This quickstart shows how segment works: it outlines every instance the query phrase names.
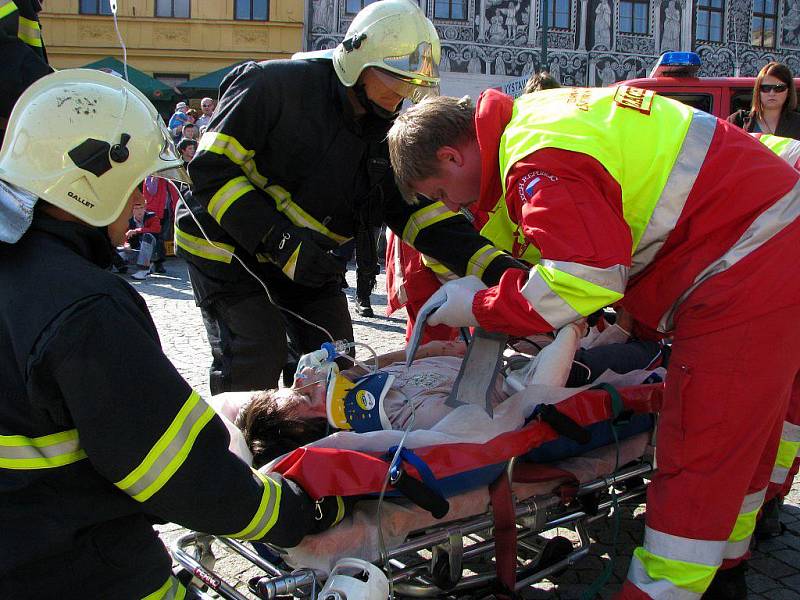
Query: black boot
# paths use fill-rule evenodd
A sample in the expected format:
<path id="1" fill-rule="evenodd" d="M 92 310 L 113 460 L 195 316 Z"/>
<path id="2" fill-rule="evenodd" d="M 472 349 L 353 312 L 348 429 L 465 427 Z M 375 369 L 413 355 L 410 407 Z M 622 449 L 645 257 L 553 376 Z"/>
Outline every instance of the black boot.
<path id="1" fill-rule="evenodd" d="M 765 540 L 782 535 L 786 527 L 780 521 L 781 508 L 783 503 L 783 498 L 775 497 L 764 504 L 760 515 L 755 527 L 754 536 L 757 540 Z"/>
<path id="2" fill-rule="evenodd" d="M 369 296 L 363 298 L 357 298 L 356 309 L 357 314 L 363 317 L 367 317 L 371 318 L 374 317 L 374 313 L 371 304 Z"/>
<path id="3" fill-rule="evenodd" d="M 743 600 L 747 598 L 747 591 L 745 574 L 747 570 L 747 564 L 743 562 L 730 569 L 720 570 L 717 571 L 710 585 L 702 597 L 703 600 Z"/>

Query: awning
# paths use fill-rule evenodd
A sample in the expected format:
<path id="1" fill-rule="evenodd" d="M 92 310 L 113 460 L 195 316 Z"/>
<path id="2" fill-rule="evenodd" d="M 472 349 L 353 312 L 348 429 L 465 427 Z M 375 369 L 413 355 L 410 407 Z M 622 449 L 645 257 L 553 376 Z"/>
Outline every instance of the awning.
<path id="1" fill-rule="evenodd" d="M 147 96 L 150 100 L 160 102 L 169 102 L 179 97 L 174 88 L 134 68 L 129 64 L 127 68 L 129 82 Z M 107 57 L 98 61 L 85 65 L 84 68 L 113 71 L 122 76 L 125 69 L 122 62 L 112 57 Z"/>
<path id="2" fill-rule="evenodd" d="M 246 61 L 240 61 L 226 67 L 211 72 L 180 84 L 177 88 L 189 98 L 195 98 L 208 96 L 216 98 L 220 83 L 230 71 L 241 64 Z"/>

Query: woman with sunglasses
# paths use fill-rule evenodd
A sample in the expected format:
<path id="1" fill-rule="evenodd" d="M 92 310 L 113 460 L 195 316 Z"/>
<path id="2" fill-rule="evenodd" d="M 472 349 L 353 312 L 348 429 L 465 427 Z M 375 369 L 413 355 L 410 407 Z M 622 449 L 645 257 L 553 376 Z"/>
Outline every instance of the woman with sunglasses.
<path id="1" fill-rule="evenodd" d="M 790 69 L 782 63 L 770 62 L 762 68 L 756 79 L 753 94 L 751 110 L 743 109 L 729 116 L 728 121 L 752 133 L 762 133 L 800 139 L 800 116 L 797 112 L 797 94 Z"/>

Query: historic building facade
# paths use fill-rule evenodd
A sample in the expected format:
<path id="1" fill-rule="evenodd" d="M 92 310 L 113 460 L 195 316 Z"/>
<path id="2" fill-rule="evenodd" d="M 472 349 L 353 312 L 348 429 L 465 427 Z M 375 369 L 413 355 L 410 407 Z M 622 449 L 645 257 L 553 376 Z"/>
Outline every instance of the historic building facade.
<path id="1" fill-rule="evenodd" d="M 493 86 L 501 79 L 519 78 L 545 68 L 565 85 L 607 85 L 619 80 L 645 76 L 659 55 L 666 50 L 692 50 L 699 53 L 703 61 L 701 76 L 753 75 L 769 60 L 786 62 L 800 77 L 800 0 L 548 0 L 547 64 L 541 64 L 543 0 L 419 0 L 422 9 L 435 24 L 442 42 L 441 70 L 444 84 L 449 78 L 471 75 Z M 304 44 L 309 49 L 331 48 L 341 40 L 355 13 L 371 0 L 306 0 L 309 4 Z"/>

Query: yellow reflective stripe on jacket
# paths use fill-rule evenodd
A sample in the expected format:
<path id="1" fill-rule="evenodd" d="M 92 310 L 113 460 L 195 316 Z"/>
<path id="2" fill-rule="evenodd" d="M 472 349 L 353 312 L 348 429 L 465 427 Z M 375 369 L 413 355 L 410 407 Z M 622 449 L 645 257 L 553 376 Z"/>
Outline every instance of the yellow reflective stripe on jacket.
<path id="1" fill-rule="evenodd" d="M 235 164 L 241 166 L 253 157 L 254 151 L 245 149 L 234 137 L 217 132 L 207 132 L 201 138 L 197 150 L 198 152 L 203 151 L 211 152 L 225 157 Z"/>
<path id="2" fill-rule="evenodd" d="M 0 18 L 4 18 L 12 13 L 17 10 L 16 4 L 11 0 L 0 0 Z"/>
<path id="3" fill-rule="evenodd" d="M 140 464 L 129 475 L 114 484 L 139 502 L 144 502 L 161 489 L 186 460 L 194 442 L 204 427 L 213 417 L 215 413 L 196 391 L 192 391 L 189 397 L 164 433 L 150 450 Z"/>
<path id="4" fill-rule="evenodd" d="M 159 589 L 143 598 L 142 600 L 182 600 L 186 594 L 186 588 L 180 583 L 176 577 L 170 576 L 168 579 Z"/>
<path id="5" fill-rule="evenodd" d="M 742 234 L 738 240 L 720 257 L 711 263 L 697 275 L 691 285 L 685 290 L 674 304 L 660 320 L 658 330 L 662 332 L 672 331 L 673 318 L 679 306 L 696 288 L 709 278 L 728 269 L 759 248 L 800 217 L 800 181 L 789 192 L 758 216 Z"/>
<path id="6" fill-rule="evenodd" d="M 503 255 L 503 252 L 491 245 L 485 245 L 477 251 L 469 258 L 466 271 L 466 276 L 473 275 L 481 279 L 485 271 L 494 259 Z"/>
<path id="7" fill-rule="evenodd" d="M 285 188 L 276 184 L 268 187 L 265 190 L 275 201 L 277 209 L 285 215 L 294 225 L 313 230 L 325 236 L 341 245 L 350 240 L 351 238 L 337 234 L 329 229 L 309 214 L 292 200 L 291 195 Z"/>
<path id="8" fill-rule="evenodd" d="M 627 268 L 619 265 L 606 269 L 601 269 L 578 264 L 544 260 L 535 266 L 521 292 L 535 310 L 551 325 L 556 329 L 584 316 L 588 316 L 600 308 L 614 303 L 622 297 L 627 279 Z"/>
<path id="9" fill-rule="evenodd" d="M 627 579 L 652 598 L 664 597 L 694 599 L 699 598 L 709 585 L 722 561 L 722 556 L 726 542 L 690 539 L 658 531 L 646 526 L 645 530 L 644 547 L 638 547 L 634 551 Z"/>
<path id="10" fill-rule="evenodd" d="M 263 491 L 261 500 L 258 508 L 254 516 L 245 528 L 238 532 L 224 536 L 228 537 L 242 539 L 260 539 L 273 527 L 278 518 L 281 498 L 281 486 L 268 476 L 254 469 L 253 472 L 263 483 Z"/>
<path id="11" fill-rule="evenodd" d="M 726 559 L 734 559 L 742 557 L 749 549 L 751 538 L 754 531 L 758 514 L 760 509 L 763 504 L 767 490 L 765 489 L 746 495 L 744 499 L 732 531 L 729 537 L 723 556 Z"/>
<path id="12" fill-rule="evenodd" d="M 0 435 L 0 468 L 20 470 L 25 469 L 41 469 L 65 466 L 86 458 L 86 453 L 80 446 L 79 435 L 76 429 L 66 431 L 33 438 L 18 435 Z"/>
<path id="13" fill-rule="evenodd" d="M 205 259 L 217 261 L 229 264 L 233 260 L 232 255 L 235 250 L 234 246 L 218 242 L 210 242 L 204 238 L 194 236 L 184 232 L 176 226 L 175 231 L 175 244 L 187 252 Z"/>
<path id="14" fill-rule="evenodd" d="M 669 234 L 675 227 L 706 158 L 717 124 L 716 118 L 709 114 L 695 110 L 680 150 L 675 160 L 664 188 L 655 206 L 632 257 L 631 275 L 635 275 L 649 265 L 664 244 Z"/>
<path id="15" fill-rule="evenodd" d="M 220 224 L 225 213 L 235 201 L 245 194 L 255 189 L 244 175 L 230 180 L 224 185 L 214 194 L 209 202 L 207 209 L 208 213 Z"/>
<path id="16" fill-rule="evenodd" d="M 459 278 L 458 275 L 450 270 L 444 265 L 435 259 L 426 255 L 421 253 L 420 255 L 422 263 L 428 268 L 433 271 L 436 276 L 441 280 L 447 281 Z"/>
<path id="17" fill-rule="evenodd" d="M 800 140 L 767 134 L 758 134 L 754 136 L 776 154 L 794 167 L 800 160 Z"/>
<path id="18" fill-rule="evenodd" d="M 775 464 L 770 480 L 771 483 L 782 484 L 785 482 L 789 472 L 796 457 L 800 456 L 800 425 L 795 424 L 785 421 L 784 423 Z"/>
<path id="19" fill-rule="evenodd" d="M 416 238 L 421 231 L 427 227 L 456 215 L 445 207 L 441 200 L 413 212 L 405 226 L 401 236 L 404 241 L 413 247 Z"/>
<path id="20" fill-rule="evenodd" d="M 42 37 L 39 22 L 19 16 L 18 33 L 18 38 L 27 44 L 34 47 L 42 47 Z"/>

